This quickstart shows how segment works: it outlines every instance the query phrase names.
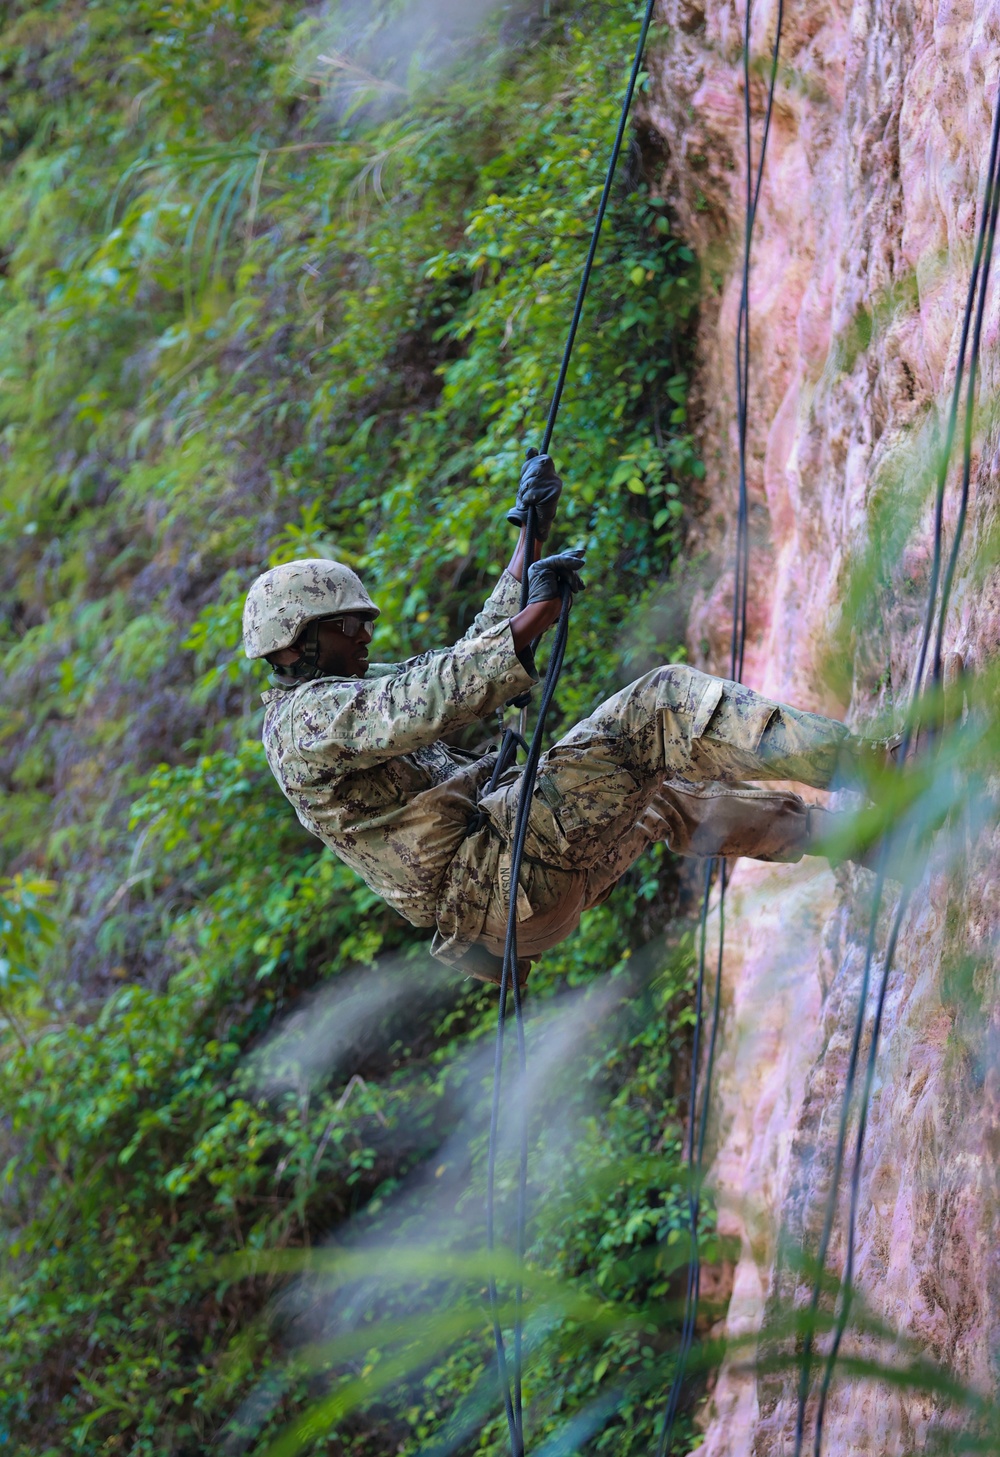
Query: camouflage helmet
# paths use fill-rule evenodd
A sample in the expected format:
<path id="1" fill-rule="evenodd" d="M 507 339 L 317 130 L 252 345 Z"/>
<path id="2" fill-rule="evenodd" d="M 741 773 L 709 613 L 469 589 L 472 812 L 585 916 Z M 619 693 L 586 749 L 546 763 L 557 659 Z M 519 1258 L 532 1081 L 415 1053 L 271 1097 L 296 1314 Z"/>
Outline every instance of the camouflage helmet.
<path id="1" fill-rule="evenodd" d="M 371 600 L 357 574 L 344 564 L 329 559 L 304 559 L 277 566 L 259 576 L 250 587 L 243 610 L 243 639 L 246 658 L 258 659 L 293 645 L 306 624 L 315 619 L 343 613 L 369 613 L 377 617 L 380 611 Z"/>

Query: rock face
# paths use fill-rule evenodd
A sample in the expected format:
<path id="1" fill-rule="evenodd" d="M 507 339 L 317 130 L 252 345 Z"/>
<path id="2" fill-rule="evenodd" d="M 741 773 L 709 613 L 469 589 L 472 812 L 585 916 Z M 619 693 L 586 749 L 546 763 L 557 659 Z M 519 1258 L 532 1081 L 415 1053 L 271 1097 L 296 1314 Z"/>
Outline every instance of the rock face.
<path id="1" fill-rule="evenodd" d="M 934 436 L 948 408 L 984 184 L 1000 57 L 998 0 L 815 0 L 785 7 L 779 82 L 752 257 L 749 470 L 752 552 L 746 681 L 768 695 L 865 725 L 897 716 L 909 693 L 929 575 Z M 993 815 L 942 834 L 905 915 L 889 988 L 861 1178 L 856 1260 L 857 1299 L 898 1338 L 851 1337 L 843 1347 L 882 1360 L 902 1360 L 912 1346 L 982 1392 L 991 1391 L 1000 1325 L 1000 1267 L 996 1191 L 1000 1127 L 996 949 L 1000 918 L 1000 848 Z M 754 1338 L 810 1293 L 778 1246 L 815 1252 L 822 1224 L 864 959 L 872 875 L 807 859 L 798 867 L 737 866 L 727 908 L 722 1043 L 712 1105 L 715 1136 L 711 1174 L 723 1229 L 740 1249 L 725 1327 L 730 1338 Z M 660 17 L 670 27 L 652 59 L 647 121 L 664 139 L 669 160 L 662 184 L 712 283 L 700 322 L 698 379 L 707 504 L 691 546 L 715 566 L 691 616 L 691 660 L 727 672 L 736 489 L 734 353 L 744 215 L 742 5 L 664 0 Z M 996 410 L 1000 286 L 987 299 L 970 517 L 944 645 L 986 669 L 1000 637 L 1000 578 L 988 558 L 999 505 Z M 831 1391 L 823 1451 L 899 1455 L 923 1449 L 934 1425 L 961 1419 L 928 1395 L 839 1374 Z M 796 1372 L 746 1375 L 747 1346 L 734 1347 L 706 1410 L 706 1455 L 792 1453 Z M 758 143 L 777 7 L 761 2 L 752 8 L 752 102 Z M 842 1268 L 849 1154 L 828 1266 Z M 890 883 L 880 927 L 870 1007 L 899 887 Z M 953 471 L 944 519 L 950 535 L 959 494 Z"/>

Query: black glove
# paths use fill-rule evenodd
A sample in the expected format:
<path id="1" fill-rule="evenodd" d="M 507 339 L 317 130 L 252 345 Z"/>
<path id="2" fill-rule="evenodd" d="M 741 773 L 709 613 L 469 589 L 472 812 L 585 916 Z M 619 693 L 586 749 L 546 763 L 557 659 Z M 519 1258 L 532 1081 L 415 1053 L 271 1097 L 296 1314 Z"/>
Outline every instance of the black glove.
<path id="1" fill-rule="evenodd" d="M 562 586 L 567 586 L 572 594 L 584 590 L 584 584 L 579 574 L 585 565 L 585 555 L 582 549 L 575 549 L 535 561 L 528 569 L 528 588 L 527 605 L 551 600 L 562 597 Z"/>
<path id="2" fill-rule="evenodd" d="M 554 521 L 559 498 L 562 490 L 562 479 L 556 474 L 551 458 L 547 455 L 541 455 L 532 448 L 522 470 L 515 504 L 507 514 L 507 519 L 515 525 L 524 526 L 527 520 L 528 508 L 533 505 L 536 509 L 536 539 L 543 542 L 548 536 Z"/>

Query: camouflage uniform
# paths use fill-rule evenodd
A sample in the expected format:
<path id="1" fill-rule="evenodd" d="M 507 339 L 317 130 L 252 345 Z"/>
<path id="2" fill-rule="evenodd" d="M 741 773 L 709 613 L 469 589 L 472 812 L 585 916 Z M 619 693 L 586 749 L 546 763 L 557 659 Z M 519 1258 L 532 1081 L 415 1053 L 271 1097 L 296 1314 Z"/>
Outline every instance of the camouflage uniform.
<path id="1" fill-rule="evenodd" d="M 437 928 L 432 951 L 458 964 L 476 942 L 500 955 L 506 928 L 512 829 L 518 801 L 521 771 L 510 769 L 494 792 L 484 796 L 496 754 L 478 757 L 439 742 L 442 736 L 485 718 L 532 682 L 514 651 L 508 620 L 519 608 L 520 586 L 507 572 L 460 643 L 395 664 L 371 665 L 364 679 L 327 678 L 265 693 L 264 744 L 271 769 L 304 826 L 327 844 L 412 925 Z M 829 786 L 842 759 L 858 747 L 843 724 L 770 702 L 742 686 L 678 665 L 656 669 L 609 699 L 542 756 L 518 896 L 519 954 L 535 956 L 573 930 L 583 909 L 600 901 L 645 846 L 662 839 L 681 855 L 744 855 L 767 860 L 797 860 L 818 836 L 824 814 L 790 792 L 747 787 L 740 779 L 794 779 L 821 789 Z M 488 822 L 472 834 L 467 830 L 478 806 Z"/>

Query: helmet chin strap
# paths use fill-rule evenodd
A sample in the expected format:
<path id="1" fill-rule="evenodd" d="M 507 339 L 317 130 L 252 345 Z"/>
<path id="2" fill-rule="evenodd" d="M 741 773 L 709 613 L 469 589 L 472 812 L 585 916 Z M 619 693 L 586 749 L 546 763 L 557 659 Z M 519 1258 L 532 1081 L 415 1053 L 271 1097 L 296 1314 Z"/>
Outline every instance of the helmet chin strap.
<path id="1" fill-rule="evenodd" d="M 319 659 L 320 646 L 319 639 L 319 621 L 313 620 L 307 624 L 294 645 L 300 652 L 300 657 L 294 663 L 280 666 L 272 664 L 274 670 L 271 676 L 272 685 L 279 687 L 291 687 L 314 680 L 320 676 Z"/>

